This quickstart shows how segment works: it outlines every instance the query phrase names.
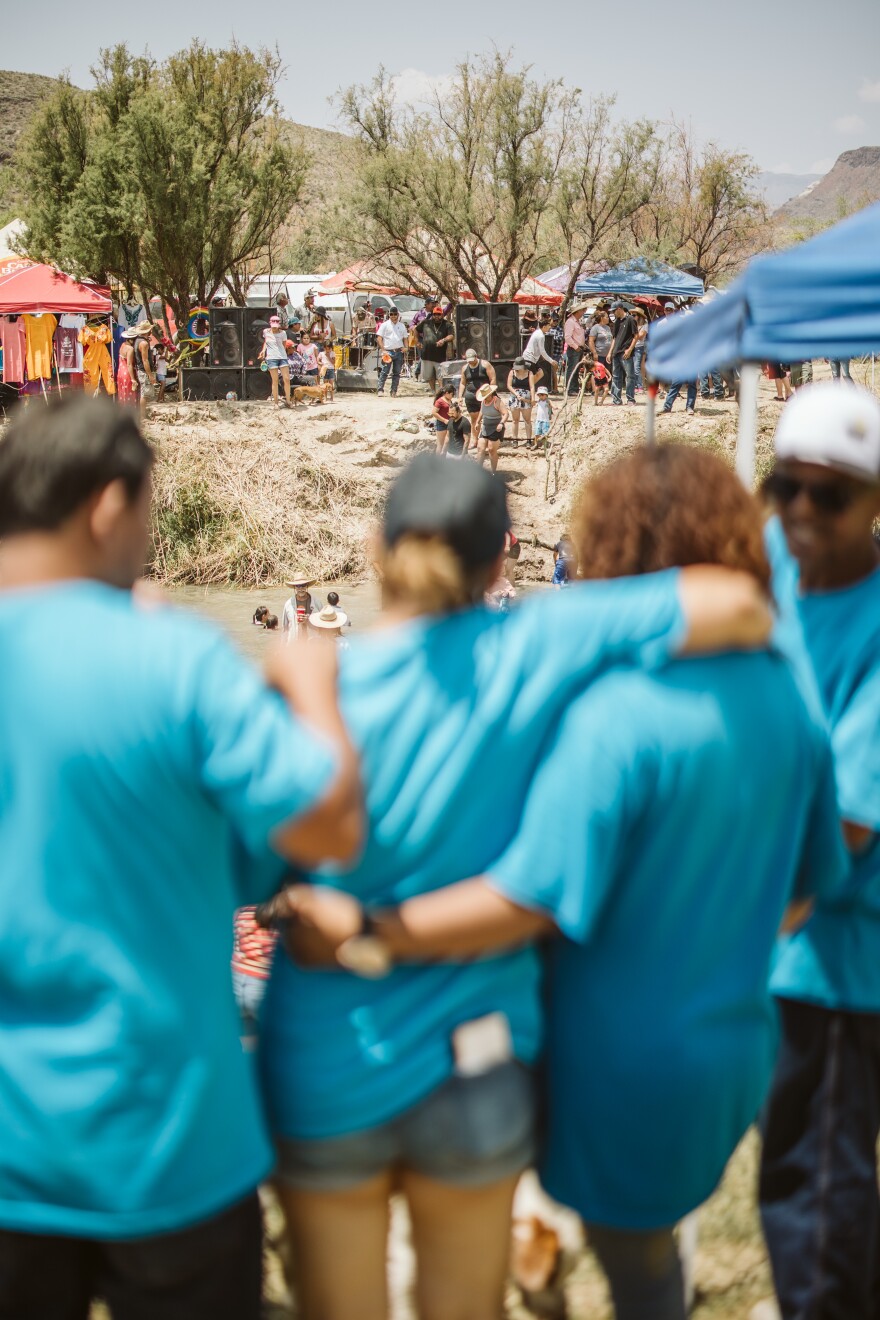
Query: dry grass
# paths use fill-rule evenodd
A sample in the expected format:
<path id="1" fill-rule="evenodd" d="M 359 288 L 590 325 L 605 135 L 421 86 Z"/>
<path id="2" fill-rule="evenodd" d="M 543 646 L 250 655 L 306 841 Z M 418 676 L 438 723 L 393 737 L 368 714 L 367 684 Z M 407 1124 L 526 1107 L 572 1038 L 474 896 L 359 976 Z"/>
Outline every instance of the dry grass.
<path id="1" fill-rule="evenodd" d="M 323 579 L 363 575 L 367 568 L 365 528 L 374 521 L 380 497 L 376 484 L 322 461 L 300 445 L 283 423 L 263 417 L 253 424 L 235 413 L 233 426 L 217 426 L 225 410 L 222 405 L 200 411 L 198 427 L 184 426 L 177 433 L 168 414 L 156 447 L 152 574 L 163 583 L 256 585 L 283 581 L 299 568 Z"/>

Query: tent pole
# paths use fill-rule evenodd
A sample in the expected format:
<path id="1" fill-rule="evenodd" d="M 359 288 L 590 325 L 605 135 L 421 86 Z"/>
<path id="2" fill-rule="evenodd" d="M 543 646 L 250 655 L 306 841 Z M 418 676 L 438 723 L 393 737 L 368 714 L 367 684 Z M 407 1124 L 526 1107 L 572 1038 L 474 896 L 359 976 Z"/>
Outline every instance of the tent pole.
<path id="1" fill-rule="evenodd" d="M 760 366 L 756 363 L 744 363 L 741 368 L 739 388 L 739 422 L 736 455 L 736 471 L 745 486 L 751 491 L 754 484 L 755 474 L 755 450 L 756 446 L 758 385 L 760 378 Z"/>
<path id="2" fill-rule="evenodd" d="M 645 418 L 646 429 L 645 440 L 646 446 L 651 447 L 656 446 L 656 400 L 660 385 L 652 380 L 648 385 Z"/>

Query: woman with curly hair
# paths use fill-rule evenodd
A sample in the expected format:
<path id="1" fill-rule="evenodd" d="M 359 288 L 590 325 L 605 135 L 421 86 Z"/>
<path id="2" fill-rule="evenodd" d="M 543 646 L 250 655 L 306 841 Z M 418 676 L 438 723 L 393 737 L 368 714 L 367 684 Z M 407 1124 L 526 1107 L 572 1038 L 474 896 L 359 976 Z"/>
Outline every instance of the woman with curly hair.
<path id="1" fill-rule="evenodd" d="M 609 671 L 573 700 L 546 745 L 513 841 L 481 877 L 368 914 L 372 935 L 395 961 L 473 957 L 559 931 L 564 937 L 547 945 L 546 1137 L 539 1169 L 548 1192 L 580 1213 L 609 1280 L 618 1320 L 684 1320 L 686 1306 L 672 1226 L 709 1196 L 764 1099 L 776 1044 L 767 980 L 775 936 L 788 908 L 837 885 L 843 869 L 830 753 L 825 733 L 809 712 L 785 659 L 762 649 L 638 669 L 629 665 Z M 572 529 L 583 576 L 615 578 L 697 563 L 715 563 L 747 571 L 769 587 L 758 505 L 721 460 L 697 450 L 667 445 L 625 455 L 587 483 Z M 361 929 L 363 913 L 351 896 L 300 889 L 288 901 L 333 945 Z"/>

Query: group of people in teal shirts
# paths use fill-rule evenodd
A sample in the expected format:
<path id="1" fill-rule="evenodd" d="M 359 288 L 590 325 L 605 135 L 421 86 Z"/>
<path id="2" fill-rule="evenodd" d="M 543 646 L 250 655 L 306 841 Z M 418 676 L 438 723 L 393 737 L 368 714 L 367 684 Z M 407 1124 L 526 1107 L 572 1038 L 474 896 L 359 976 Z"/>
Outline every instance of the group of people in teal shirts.
<path id="1" fill-rule="evenodd" d="M 584 581 L 497 615 L 480 603 L 504 556 L 510 526 L 504 485 L 483 469 L 420 455 L 392 485 L 377 553 L 384 610 L 338 662 L 333 647 L 284 648 L 261 679 L 210 627 L 131 592 L 147 539 L 150 455 L 133 421 L 82 399 L 17 419 L 0 445 L 0 647 L 8 680 L 0 693 L 0 850 L 0 1129 L 12 1135 L 0 1152 L 0 1317 L 85 1320 L 92 1297 L 105 1297 L 115 1320 L 152 1313 L 188 1320 L 258 1320 L 260 1284 L 259 1184 L 272 1174 L 288 1225 L 300 1311 L 305 1320 L 381 1320 L 387 1313 L 386 1249 L 391 1195 L 402 1192 L 410 1210 L 421 1320 L 491 1320 L 502 1312 L 516 1180 L 534 1162 L 548 1192 L 580 1214 L 609 1282 L 618 1320 L 683 1320 L 686 1305 L 673 1227 L 712 1192 L 744 1131 L 760 1117 L 765 1139 L 759 1199 L 783 1317 L 870 1317 L 880 1288 L 880 1223 L 874 1150 L 880 1123 L 880 557 L 871 526 L 880 512 L 880 404 L 867 392 L 828 383 L 799 390 L 779 421 L 770 518 L 718 457 L 672 444 L 624 455 L 590 480 L 574 502 L 571 532 Z M 228 964 L 233 908 L 262 900 L 261 919 L 283 932 L 261 1014 L 257 1057 L 240 1050 Z"/>

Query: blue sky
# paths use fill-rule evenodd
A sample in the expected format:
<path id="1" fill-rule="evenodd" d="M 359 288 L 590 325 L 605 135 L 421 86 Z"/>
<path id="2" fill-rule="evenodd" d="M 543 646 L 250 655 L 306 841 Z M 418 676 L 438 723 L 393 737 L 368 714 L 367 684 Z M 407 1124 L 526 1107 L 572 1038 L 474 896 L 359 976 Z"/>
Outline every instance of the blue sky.
<path id="1" fill-rule="evenodd" d="M 507 47 L 545 78 L 561 77 L 589 93 L 615 93 L 620 116 L 687 120 L 700 138 L 747 151 L 763 169 L 800 173 L 825 172 L 840 152 L 861 145 L 880 145 L 880 0 L 739 0 L 732 5 L 693 0 L 630 0 L 598 6 L 566 0 L 542 6 L 531 0 L 446 0 L 437 4 L 392 5 L 341 0 L 309 6 L 248 0 L 205 0 L 192 6 L 141 4 L 71 5 L 68 0 L 43 0 L 37 12 L 19 2 L 4 6 L 0 66 L 52 76 L 67 68 L 76 84 L 89 85 L 89 68 L 99 48 L 124 40 L 134 49 L 164 56 L 196 35 L 217 46 L 234 37 L 248 45 L 278 44 L 287 69 L 280 92 L 285 112 L 300 123 L 334 127 L 335 112 L 327 100 L 339 87 L 369 79 L 380 62 L 399 76 L 399 95 L 417 100 L 434 80 L 445 78 L 465 54 Z"/>

